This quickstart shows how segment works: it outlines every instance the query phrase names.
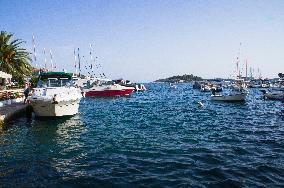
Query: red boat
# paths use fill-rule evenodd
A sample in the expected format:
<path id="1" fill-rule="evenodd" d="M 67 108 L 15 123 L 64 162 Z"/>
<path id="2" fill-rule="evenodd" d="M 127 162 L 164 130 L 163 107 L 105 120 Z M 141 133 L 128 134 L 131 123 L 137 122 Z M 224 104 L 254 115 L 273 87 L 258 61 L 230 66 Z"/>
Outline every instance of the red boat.
<path id="1" fill-rule="evenodd" d="M 85 97 L 114 97 L 129 96 L 133 92 L 135 88 L 134 87 L 122 86 L 118 84 L 114 84 L 110 85 L 95 85 L 88 89 L 84 89 Z"/>

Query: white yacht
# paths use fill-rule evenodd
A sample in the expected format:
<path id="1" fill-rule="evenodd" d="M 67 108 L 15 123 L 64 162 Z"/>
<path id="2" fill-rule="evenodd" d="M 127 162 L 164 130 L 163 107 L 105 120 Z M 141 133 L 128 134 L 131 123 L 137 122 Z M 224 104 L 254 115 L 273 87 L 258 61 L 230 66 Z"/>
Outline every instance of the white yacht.
<path id="1" fill-rule="evenodd" d="M 34 112 L 36 116 L 42 117 L 67 116 L 74 115 L 78 113 L 79 103 L 82 97 L 81 90 L 78 88 L 73 86 L 72 79 L 72 74 L 61 72 L 49 72 L 45 73 L 41 73 L 39 77 L 38 86 L 35 88 L 33 90 L 32 96 L 29 96 L 28 100 L 29 100 Z"/>

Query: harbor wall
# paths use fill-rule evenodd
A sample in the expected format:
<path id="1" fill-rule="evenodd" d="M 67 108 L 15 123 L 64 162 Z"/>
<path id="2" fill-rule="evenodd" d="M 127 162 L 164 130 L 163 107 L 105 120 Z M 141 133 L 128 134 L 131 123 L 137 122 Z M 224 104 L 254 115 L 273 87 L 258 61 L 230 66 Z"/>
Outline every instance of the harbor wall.
<path id="1" fill-rule="evenodd" d="M 32 111 L 32 107 L 30 105 L 26 104 L 13 104 L 15 105 L 11 105 L 5 106 L 0 108 L 0 126 L 2 126 L 6 123 L 10 121 L 23 116 L 27 116 L 31 115 Z"/>

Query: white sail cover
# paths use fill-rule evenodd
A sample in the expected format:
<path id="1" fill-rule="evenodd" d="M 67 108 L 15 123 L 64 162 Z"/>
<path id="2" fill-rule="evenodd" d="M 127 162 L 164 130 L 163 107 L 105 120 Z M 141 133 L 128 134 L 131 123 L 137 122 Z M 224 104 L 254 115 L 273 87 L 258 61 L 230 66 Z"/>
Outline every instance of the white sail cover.
<path id="1" fill-rule="evenodd" d="M 12 78 L 12 75 L 8 74 L 4 72 L 0 71 L 0 78 L 6 78 L 4 79 Z"/>

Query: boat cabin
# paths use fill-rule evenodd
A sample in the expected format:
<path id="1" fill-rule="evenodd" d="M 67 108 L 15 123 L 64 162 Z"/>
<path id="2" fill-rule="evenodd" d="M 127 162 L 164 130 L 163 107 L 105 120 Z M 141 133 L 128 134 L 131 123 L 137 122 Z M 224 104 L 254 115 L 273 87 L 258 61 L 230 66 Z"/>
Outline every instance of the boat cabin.
<path id="1" fill-rule="evenodd" d="M 48 72 L 46 73 L 41 73 L 39 76 L 38 87 L 42 88 L 43 87 L 61 87 L 68 86 L 66 87 L 73 85 L 72 80 L 72 74 L 63 72 Z"/>

